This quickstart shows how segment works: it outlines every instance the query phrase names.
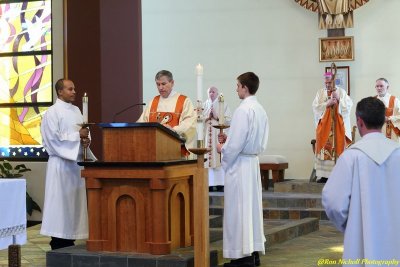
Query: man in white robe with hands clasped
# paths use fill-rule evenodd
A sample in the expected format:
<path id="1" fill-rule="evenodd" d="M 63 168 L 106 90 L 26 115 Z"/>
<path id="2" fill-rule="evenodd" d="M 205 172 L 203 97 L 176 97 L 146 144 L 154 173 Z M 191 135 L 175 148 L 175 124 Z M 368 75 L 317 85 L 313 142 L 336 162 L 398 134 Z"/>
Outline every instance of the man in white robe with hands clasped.
<path id="1" fill-rule="evenodd" d="M 43 117 L 41 128 L 41 132 L 43 140 L 43 145 L 49 155 L 46 174 L 45 197 L 43 212 L 42 226 L 40 233 L 52 237 L 50 244 L 52 249 L 56 249 L 74 245 L 74 239 L 84 239 L 88 238 L 88 225 L 85 181 L 81 176 L 81 167 L 76 164 L 82 157 L 82 147 L 88 147 L 90 143 L 89 134 L 89 129 L 80 127 L 79 124 L 83 124 L 83 117 L 78 107 L 71 104 L 75 99 L 76 95 L 74 83 L 66 79 L 61 79 L 56 82 L 55 87 L 58 98 L 55 103 L 47 111 Z"/>
<path id="2" fill-rule="evenodd" d="M 343 259 L 347 266 L 372 266 L 391 265 L 396 266 L 400 264 L 400 210 L 398 206 L 400 202 L 400 144 L 387 138 L 380 132 L 385 120 L 385 106 L 383 102 L 374 97 L 363 98 L 357 105 L 356 112 L 357 126 L 362 139 L 351 146 L 340 156 L 322 192 L 322 203 L 330 220 L 340 231 L 344 232 L 344 244 Z M 393 260 L 398 262 L 386 263 Z"/>
<path id="3" fill-rule="evenodd" d="M 223 232 L 223 258 L 231 258 L 230 263 L 225 263 L 224 267 L 250 267 L 259 265 L 258 251 L 265 253 L 265 240 L 263 225 L 262 190 L 258 156 L 266 149 L 268 138 L 269 127 L 267 114 L 255 96 L 259 86 L 259 78 L 253 72 L 247 72 L 237 77 L 237 93 L 242 102 L 235 111 L 232 118 L 228 137 L 224 134 L 219 134 L 219 141 L 224 145 L 218 144 L 218 150 L 222 152 L 222 166 L 225 172 L 224 205 Z"/>

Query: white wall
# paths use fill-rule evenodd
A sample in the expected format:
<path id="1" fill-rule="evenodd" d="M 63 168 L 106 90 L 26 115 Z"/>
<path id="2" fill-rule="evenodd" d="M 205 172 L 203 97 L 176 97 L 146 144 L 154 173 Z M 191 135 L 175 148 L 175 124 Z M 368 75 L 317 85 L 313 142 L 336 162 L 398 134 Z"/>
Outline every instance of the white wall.
<path id="1" fill-rule="evenodd" d="M 174 75 L 176 90 L 189 96 L 192 100 L 196 99 L 196 86 L 195 65 L 201 63 L 204 67 L 204 89 L 214 84 L 224 93 L 226 101 L 233 110 L 239 103 L 236 93 L 236 77 L 243 72 L 253 71 L 260 76 L 261 84 L 257 96 L 269 115 L 271 128 L 267 153 L 285 155 L 289 161 L 289 168 L 285 176 L 297 179 L 308 179 L 313 165 L 313 158 L 310 141 L 314 136 L 313 118 L 311 104 L 317 90 L 323 87 L 322 75 L 326 66 L 330 66 L 330 62 L 326 63 L 319 62 L 318 38 L 327 36 L 326 30 L 318 30 L 317 14 L 303 8 L 292 0 L 211 0 L 195 1 L 173 0 L 142 0 L 143 44 L 144 101 L 150 100 L 157 92 L 154 82 L 154 74 L 161 69 L 169 69 Z M 399 45 L 400 37 L 394 27 L 400 24 L 400 0 L 373 0 L 354 12 L 354 29 L 346 29 L 346 36 L 354 36 L 355 50 L 355 61 L 337 62 L 337 66 L 350 66 L 350 76 L 351 96 L 355 104 L 363 97 L 375 94 L 375 79 L 382 76 L 388 78 L 392 85 L 391 89 L 393 94 L 400 96 L 400 76 L 397 72 L 396 64 L 400 57 Z M 356 124 L 353 115 L 351 123 Z"/>

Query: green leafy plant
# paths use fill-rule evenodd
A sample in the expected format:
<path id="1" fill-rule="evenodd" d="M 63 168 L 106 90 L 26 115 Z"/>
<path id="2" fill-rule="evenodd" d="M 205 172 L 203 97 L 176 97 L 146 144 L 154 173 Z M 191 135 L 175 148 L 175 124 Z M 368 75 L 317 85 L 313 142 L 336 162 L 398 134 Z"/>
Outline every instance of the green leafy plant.
<path id="1" fill-rule="evenodd" d="M 24 172 L 31 171 L 31 170 L 24 165 L 26 164 L 20 164 L 13 167 L 11 163 L 6 160 L 2 161 L 4 162 L 0 162 L 0 178 L 18 178 L 22 177 Z M 34 209 L 40 212 L 41 212 L 41 209 L 38 204 L 34 201 L 30 195 L 26 191 L 26 204 L 27 214 L 32 215 Z"/>

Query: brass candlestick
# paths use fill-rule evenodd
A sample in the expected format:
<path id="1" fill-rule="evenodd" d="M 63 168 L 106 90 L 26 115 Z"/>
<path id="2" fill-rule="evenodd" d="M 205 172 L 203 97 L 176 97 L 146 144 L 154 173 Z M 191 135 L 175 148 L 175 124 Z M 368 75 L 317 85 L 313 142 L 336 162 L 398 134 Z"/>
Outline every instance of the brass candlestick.
<path id="1" fill-rule="evenodd" d="M 222 134 L 224 129 L 231 127 L 229 126 L 231 125 L 223 124 L 220 124 L 216 125 L 212 125 L 213 127 L 218 129 L 220 130 L 220 134 Z M 220 154 L 220 161 L 222 161 L 222 154 Z"/>
<path id="2" fill-rule="evenodd" d="M 92 159 L 88 159 L 87 154 L 87 147 L 82 146 L 82 161 L 92 161 Z M 96 123 L 82 123 L 77 125 L 81 127 L 82 128 L 87 128 L 91 125 L 93 125 Z"/>

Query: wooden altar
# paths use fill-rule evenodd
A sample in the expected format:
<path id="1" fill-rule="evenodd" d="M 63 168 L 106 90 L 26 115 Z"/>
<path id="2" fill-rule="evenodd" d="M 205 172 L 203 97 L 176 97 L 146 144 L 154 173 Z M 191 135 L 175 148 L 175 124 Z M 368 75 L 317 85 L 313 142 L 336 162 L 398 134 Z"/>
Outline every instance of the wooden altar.
<path id="1" fill-rule="evenodd" d="M 88 203 L 89 227 L 89 237 L 87 243 L 87 251 L 114 251 L 141 252 L 155 254 L 169 254 L 171 249 L 193 245 L 193 179 L 198 173 L 197 165 L 195 160 L 181 160 L 180 148 L 182 140 L 173 132 L 157 123 L 138 123 L 128 124 L 115 123 L 99 125 L 103 128 L 103 154 L 104 162 L 80 162 L 79 164 L 85 167 L 81 174 L 86 180 Z"/>

